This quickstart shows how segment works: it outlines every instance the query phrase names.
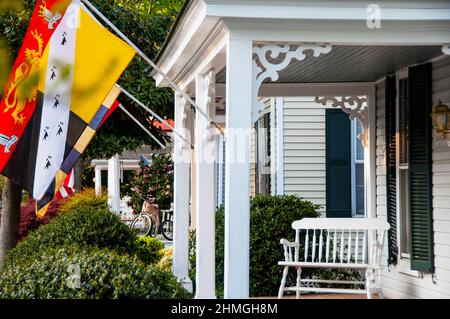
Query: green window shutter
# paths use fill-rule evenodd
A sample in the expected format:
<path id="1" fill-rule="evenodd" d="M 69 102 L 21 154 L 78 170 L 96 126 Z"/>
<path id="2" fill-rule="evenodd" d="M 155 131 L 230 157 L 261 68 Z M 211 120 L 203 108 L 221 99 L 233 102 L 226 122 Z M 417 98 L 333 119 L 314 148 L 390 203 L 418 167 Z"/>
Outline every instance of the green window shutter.
<path id="1" fill-rule="evenodd" d="M 433 272 L 434 268 L 433 241 L 432 189 L 432 125 L 431 121 L 432 103 L 432 65 L 429 63 L 410 68 L 408 77 L 409 87 L 408 119 L 409 123 L 409 168 L 410 206 L 411 264 L 411 269 L 426 272 Z"/>
<path id="2" fill-rule="evenodd" d="M 388 264 L 396 264 L 398 256 L 397 233 L 397 192 L 396 188 L 397 184 L 396 171 L 396 94 L 396 76 L 387 76 L 385 84 L 385 98 L 386 142 L 386 188 L 387 220 L 391 227 L 388 233 Z"/>
<path id="3" fill-rule="evenodd" d="M 352 217 L 351 202 L 352 204 L 351 175 L 351 122 L 347 114 L 339 109 L 327 109 L 326 112 L 326 205 L 327 217 Z"/>

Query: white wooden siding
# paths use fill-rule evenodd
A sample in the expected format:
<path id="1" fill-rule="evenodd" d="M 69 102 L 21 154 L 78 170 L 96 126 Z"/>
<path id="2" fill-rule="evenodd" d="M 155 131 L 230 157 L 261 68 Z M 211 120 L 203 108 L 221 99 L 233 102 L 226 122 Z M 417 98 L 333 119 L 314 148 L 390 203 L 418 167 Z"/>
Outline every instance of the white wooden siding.
<path id="1" fill-rule="evenodd" d="M 450 298 L 450 148 L 435 135 L 433 146 L 433 191 L 434 249 L 437 284 L 432 283 L 431 275 L 427 274 L 420 278 L 401 273 L 394 267 L 389 271 L 383 266 L 382 277 L 383 288 L 386 296 L 392 298 Z M 379 218 L 386 219 L 386 195 L 385 120 L 384 83 L 377 85 L 377 214 Z M 443 60 L 433 63 L 433 106 L 441 99 L 443 103 L 450 104 L 450 56 Z M 387 247 L 384 252 L 383 265 L 387 265 Z"/>
<path id="2" fill-rule="evenodd" d="M 321 206 L 320 213 L 325 212 L 326 196 L 325 186 L 326 182 L 325 173 L 326 168 L 325 163 L 325 107 L 314 102 L 314 97 L 292 97 L 284 99 L 284 190 L 287 195 L 294 194 Z"/>

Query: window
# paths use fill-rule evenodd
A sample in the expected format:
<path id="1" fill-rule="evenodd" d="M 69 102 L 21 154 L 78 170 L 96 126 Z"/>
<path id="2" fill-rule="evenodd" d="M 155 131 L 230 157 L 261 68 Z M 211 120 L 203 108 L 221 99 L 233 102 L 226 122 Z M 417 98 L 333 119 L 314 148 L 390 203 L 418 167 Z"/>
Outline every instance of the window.
<path id="1" fill-rule="evenodd" d="M 256 194 L 270 194 L 270 182 L 271 184 L 270 176 L 271 171 L 270 168 L 271 164 L 270 161 L 271 157 L 270 151 L 271 147 L 270 142 L 270 113 L 264 113 L 260 119 L 255 123 L 256 131 L 256 149 L 257 161 L 256 174 L 257 178 L 256 187 Z"/>
<path id="2" fill-rule="evenodd" d="M 352 121 L 352 139 L 351 137 L 352 145 L 352 217 L 365 217 L 365 189 L 364 166 L 364 147 L 361 141 L 358 137 L 362 132 L 362 126 L 360 121 L 356 119 Z"/>
<path id="3" fill-rule="evenodd" d="M 399 227 L 400 227 L 399 232 L 398 244 L 400 256 L 401 259 L 410 259 L 410 236 L 409 232 L 410 228 L 409 223 L 409 166 L 408 153 L 409 141 L 408 134 L 409 130 L 408 117 L 408 78 L 406 73 L 399 73 L 398 77 L 397 116 L 398 145 L 397 154 L 398 161 L 397 165 L 398 169 L 397 175 L 399 180 L 397 193 L 398 197 Z"/>
<path id="4" fill-rule="evenodd" d="M 399 272 L 413 276 L 421 277 L 423 272 L 434 273 L 434 244 L 432 190 L 433 185 L 432 176 L 432 125 L 430 115 L 432 111 L 432 63 L 428 63 L 414 66 L 398 73 L 394 77 L 389 76 L 386 81 L 386 186 L 386 197 L 387 217 L 391 227 L 389 234 L 389 262 L 397 265 Z"/>

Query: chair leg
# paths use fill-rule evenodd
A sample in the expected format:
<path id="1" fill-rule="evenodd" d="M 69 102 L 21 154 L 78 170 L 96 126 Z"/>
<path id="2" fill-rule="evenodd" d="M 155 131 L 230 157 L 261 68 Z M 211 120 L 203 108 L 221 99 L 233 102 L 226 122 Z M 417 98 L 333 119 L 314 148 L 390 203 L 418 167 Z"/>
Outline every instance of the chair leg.
<path id="1" fill-rule="evenodd" d="M 381 284 L 381 273 L 380 269 L 377 269 L 376 272 L 376 277 L 375 275 L 376 281 L 376 287 L 378 294 L 380 298 L 380 299 L 384 299 L 384 297 Z"/>
<path id="2" fill-rule="evenodd" d="M 372 299 L 372 289 L 373 271 L 368 269 L 366 271 L 366 285 L 367 295 L 367 299 Z"/>
<path id="3" fill-rule="evenodd" d="M 297 275 L 296 288 L 300 288 L 301 284 L 301 275 L 302 271 L 301 267 L 298 267 L 297 270 Z M 299 299 L 301 294 L 301 292 L 297 290 L 296 293 L 296 299 Z"/>
<path id="4" fill-rule="evenodd" d="M 278 299 L 281 299 L 283 296 L 285 286 L 288 273 L 289 266 L 285 266 L 283 272 L 283 278 L 282 276 L 281 284 L 279 290 Z"/>

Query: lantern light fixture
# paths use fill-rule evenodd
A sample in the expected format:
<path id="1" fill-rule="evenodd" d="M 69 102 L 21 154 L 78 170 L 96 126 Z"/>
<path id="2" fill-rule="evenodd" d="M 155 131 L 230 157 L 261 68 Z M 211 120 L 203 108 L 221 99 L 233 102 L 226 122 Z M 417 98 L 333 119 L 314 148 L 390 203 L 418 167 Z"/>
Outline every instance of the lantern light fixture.
<path id="1" fill-rule="evenodd" d="M 433 125 L 436 131 L 442 138 L 446 139 L 449 144 L 450 142 L 450 108 L 439 100 L 439 103 L 433 109 L 432 115 Z"/>

